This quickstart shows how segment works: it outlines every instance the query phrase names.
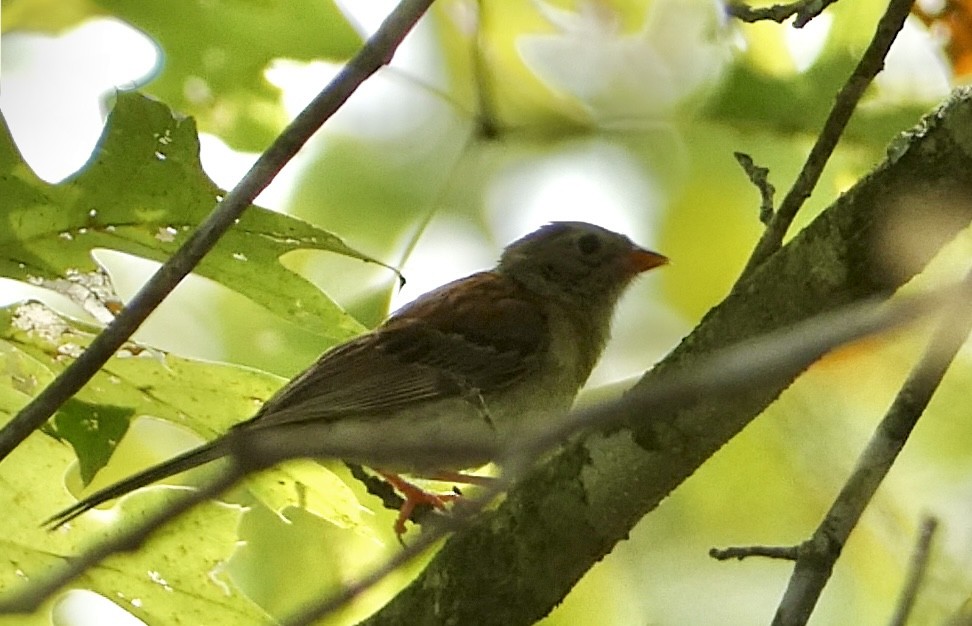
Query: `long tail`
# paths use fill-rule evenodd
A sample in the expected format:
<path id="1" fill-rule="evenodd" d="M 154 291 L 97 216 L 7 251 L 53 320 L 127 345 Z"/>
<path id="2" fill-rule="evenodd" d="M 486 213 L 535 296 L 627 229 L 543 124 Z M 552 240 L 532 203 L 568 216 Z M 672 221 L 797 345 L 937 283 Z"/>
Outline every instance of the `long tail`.
<path id="1" fill-rule="evenodd" d="M 153 466 L 93 493 L 70 507 L 45 520 L 41 525 L 51 530 L 55 529 L 103 503 L 163 479 L 202 465 L 227 455 L 229 451 L 226 438 L 222 437 L 185 452 L 173 458 Z"/>

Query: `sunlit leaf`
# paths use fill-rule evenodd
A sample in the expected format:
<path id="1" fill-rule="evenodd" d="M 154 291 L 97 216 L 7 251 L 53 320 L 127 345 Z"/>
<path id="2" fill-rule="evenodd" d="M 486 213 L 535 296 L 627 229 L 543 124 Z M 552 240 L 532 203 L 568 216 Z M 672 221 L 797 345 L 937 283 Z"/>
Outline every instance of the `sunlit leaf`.
<path id="1" fill-rule="evenodd" d="M 199 161 L 199 148 L 194 121 L 172 113 L 167 106 L 133 92 L 119 94 L 105 131 L 90 162 L 75 176 L 55 186 L 40 180 L 21 159 L 5 127 L 0 127 L 0 218 L 9 226 L 0 233 L 0 274 L 40 286 L 75 276 L 74 284 L 89 285 L 100 269 L 90 254 L 95 248 L 108 248 L 158 261 L 166 261 L 223 195 L 202 170 Z M 286 319 L 335 343 L 360 332 L 363 328 L 315 286 L 283 266 L 278 259 L 285 253 L 300 249 L 326 250 L 366 261 L 370 258 L 348 247 L 336 236 L 299 220 L 252 206 L 197 268 L 198 273 L 239 292 Z"/>
<path id="2" fill-rule="evenodd" d="M 79 459 L 84 484 L 105 465 L 134 419 L 147 415 L 185 428 L 209 440 L 252 415 L 280 384 L 279 378 L 244 367 L 190 360 L 130 345 L 101 369 L 81 392 L 58 411 L 44 431 L 70 444 Z M 31 302 L 0 309 L 0 416 L 9 417 L 93 339 L 93 328 L 59 316 L 39 303 Z M 252 490 L 270 509 L 279 513 L 288 506 L 300 506 L 347 529 L 360 523 L 361 506 L 338 479 L 315 463 L 305 469 L 297 462 L 251 479 Z"/>
<path id="3" fill-rule="evenodd" d="M 278 378 L 244 368 L 182 359 L 131 345 L 109 362 L 75 398 L 58 413 L 45 431 L 32 434 L 0 467 L 0 491 L 5 502 L 17 502 L 16 513 L 0 519 L 0 534 L 13 567 L 0 571 L 0 594 L 51 572 L 96 538 L 104 538 L 137 521 L 179 492 L 169 487 L 153 487 L 125 496 L 109 514 L 88 514 L 51 534 L 39 527 L 43 518 L 70 504 L 62 485 L 66 469 L 76 454 L 86 475 L 98 470 L 135 417 L 149 415 L 179 424 L 208 437 L 251 415 L 255 407 L 279 385 Z M 119 556 L 79 578 L 79 586 L 99 592 L 151 623 L 171 623 L 173 614 L 194 615 L 193 623 L 209 623 L 215 615 L 232 615 L 254 624 L 260 611 L 239 596 L 222 565 L 237 547 L 236 529 L 240 508 L 206 504 L 181 521 L 167 526 L 135 556 Z M 0 416 L 4 422 L 91 340 L 93 327 L 59 317 L 39 303 L 27 303 L 0 309 Z M 344 484 L 320 465 L 296 463 L 249 478 L 247 484 L 255 496 L 279 515 L 289 507 L 302 507 L 340 528 L 368 536 L 371 532 L 362 526 L 364 510 Z"/>

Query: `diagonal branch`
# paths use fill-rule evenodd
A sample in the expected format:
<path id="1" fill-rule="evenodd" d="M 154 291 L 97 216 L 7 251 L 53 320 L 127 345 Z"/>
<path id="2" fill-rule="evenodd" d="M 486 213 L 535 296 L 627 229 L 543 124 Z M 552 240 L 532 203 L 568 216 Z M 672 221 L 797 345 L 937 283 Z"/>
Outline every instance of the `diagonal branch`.
<path id="1" fill-rule="evenodd" d="M 92 342 L 89 347 L 0 431 L 0 462 L 69 398 L 79 391 L 137 329 L 162 301 L 196 266 L 257 196 L 327 119 L 331 117 L 363 82 L 391 59 L 397 47 L 434 0 L 402 0 L 374 34 L 340 72 L 289 125 L 179 249 L 149 280 L 110 324 Z"/>
<path id="2" fill-rule="evenodd" d="M 857 466 L 812 537 L 802 545 L 790 581 L 773 621 L 774 626 L 797 626 L 807 622 L 841 552 L 857 522 L 902 449 L 957 353 L 972 331 L 972 271 L 965 280 L 966 297 L 960 298 L 943 312 L 942 319 L 921 359 L 909 375 L 858 461 Z"/>
<path id="3" fill-rule="evenodd" d="M 766 407 L 794 380 L 792 371 L 757 387 L 742 386 L 731 400 L 700 397 L 678 409 L 629 415 L 630 427 L 574 441 L 519 481 L 500 506 L 449 540 L 416 580 L 365 624 L 432 623 L 531 624 L 546 615 L 596 562 L 626 537 L 637 522 Z M 942 245 L 972 221 L 972 143 L 972 91 L 964 90 L 923 122 L 884 164 L 849 191 L 783 248 L 750 273 L 723 302 L 710 311 L 694 331 L 637 385 L 649 389 L 664 377 L 677 376 L 720 348 L 776 330 L 867 297 L 886 297 L 921 269 Z M 891 272 L 880 251 L 884 225 L 899 219 L 928 220 L 929 206 L 939 209 L 944 219 L 901 268 Z"/>
<path id="4" fill-rule="evenodd" d="M 618 400 L 571 412 L 563 419 L 545 427 L 536 426 L 518 431 L 500 464 L 503 469 L 502 482 L 495 484 L 471 501 L 463 501 L 461 508 L 454 510 L 448 526 L 441 522 L 424 531 L 417 540 L 369 575 L 304 608 L 285 623 L 295 626 L 314 622 L 342 608 L 348 602 L 376 584 L 402 564 L 416 557 L 425 549 L 451 532 L 465 529 L 471 521 L 471 515 L 480 511 L 536 461 L 569 437 L 596 429 L 610 429 L 624 423 L 632 415 L 676 410 L 700 396 L 731 399 L 741 385 L 749 385 L 777 377 L 780 371 L 799 372 L 826 352 L 857 339 L 898 328 L 959 298 L 966 298 L 965 290 L 953 288 L 916 297 L 900 299 L 888 307 L 869 300 L 818 316 L 782 331 L 721 350 L 676 377 L 670 377 L 629 394 Z M 770 549 L 760 553 L 796 560 L 796 549 Z M 755 550 L 748 550 L 746 554 L 731 551 L 720 558 L 744 557 Z M 273 450 L 284 446 L 268 443 Z"/>
<path id="5" fill-rule="evenodd" d="M 698 396 L 730 398 L 741 384 L 754 384 L 777 377 L 780 371 L 799 372 L 827 351 L 848 342 L 905 325 L 967 294 L 948 289 L 935 293 L 901 299 L 886 307 L 869 300 L 821 315 L 780 332 L 725 349 L 702 360 L 691 369 L 613 402 L 574 412 L 547 428 L 529 427 L 516 434 L 502 464 L 504 473 L 474 498 L 461 502 L 448 518 L 437 519 L 423 534 L 373 573 L 316 602 L 312 602 L 285 621 L 289 625 L 315 622 L 354 598 L 452 532 L 462 529 L 530 465 L 570 436 L 596 428 L 612 428 L 624 422 L 627 415 L 675 410 Z M 269 431 L 257 437 L 237 439 L 233 463 L 215 481 L 159 510 L 122 533 L 81 552 L 68 566 L 48 577 L 29 582 L 22 591 L 0 598 L 0 613 L 33 611 L 63 586 L 110 555 L 136 549 L 159 528 L 201 502 L 220 493 L 244 475 L 295 457 L 349 458 L 381 452 L 389 463 L 413 464 L 449 458 L 463 464 L 463 458 L 501 457 L 493 438 L 483 439 L 481 430 L 453 427 L 446 437 L 428 438 L 417 433 L 411 423 L 388 424 L 379 436 L 368 423 L 337 423 L 290 431 Z"/>
<path id="6" fill-rule="evenodd" d="M 743 276 L 747 275 L 778 250 L 793 220 L 805 202 L 809 198 L 859 101 L 874 78 L 883 68 L 885 57 L 910 12 L 914 0 L 891 0 L 885 13 L 879 21 L 874 36 L 854 70 L 836 97 L 834 105 L 798 176 L 753 251 L 743 271 Z"/>

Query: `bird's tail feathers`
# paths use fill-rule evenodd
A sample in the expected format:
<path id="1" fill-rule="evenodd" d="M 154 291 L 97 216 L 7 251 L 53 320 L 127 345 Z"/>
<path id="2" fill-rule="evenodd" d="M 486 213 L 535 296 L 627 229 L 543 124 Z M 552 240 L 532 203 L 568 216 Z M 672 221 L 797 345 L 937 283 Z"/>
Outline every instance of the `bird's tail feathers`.
<path id="1" fill-rule="evenodd" d="M 44 521 L 42 525 L 50 530 L 54 530 L 86 512 L 106 502 L 163 479 L 189 470 L 217 459 L 227 454 L 227 442 L 223 437 L 187 451 L 173 458 L 153 466 L 97 491 Z"/>

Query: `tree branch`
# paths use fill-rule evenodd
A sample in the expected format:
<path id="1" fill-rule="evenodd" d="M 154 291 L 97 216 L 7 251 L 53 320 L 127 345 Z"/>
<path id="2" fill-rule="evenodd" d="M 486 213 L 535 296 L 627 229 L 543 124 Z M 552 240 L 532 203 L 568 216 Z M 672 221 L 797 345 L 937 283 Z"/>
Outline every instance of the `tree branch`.
<path id="1" fill-rule="evenodd" d="M 753 251 L 742 275 L 748 274 L 778 250 L 793 220 L 805 201 L 809 198 L 861 97 L 874 78 L 883 68 L 885 57 L 910 12 L 914 0 L 891 0 L 885 13 L 881 18 L 871 41 L 854 70 L 838 94 L 826 121 L 813 146 L 802 169 Z"/>
<path id="2" fill-rule="evenodd" d="M 289 125 L 179 249 L 149 280 L 118 315 L 92 342 L 89 347 L 0 431 L 0 462 L 28 436 L 45 422 L 65 401 L 78 392 L 138 328 L 180 281 L 188 275 L 259 194 L 327 119 L 331 117 L 363 82 L 391 59 L 399 44 L 434 0 L 402 0 L 374 34 L 340 72 Z"/>
<path id="3" fill-rule="evenodd" d="M 305 427 L 262 432 L 256 437 L 241 436 L 234 439 L 233 465 L 197 493 L 164 506 L 123 533 L 95 545 L 79 554 L 69 566 L 47 578 L 30 582 L 23 591 L 0 598 L 0 612 L 31 612 L 63 586 L 110 555 L 136 549 L 153 533 L 195 505 L 213 497 L 245 475 L 293 458 L 369 459 L 394 465 L 422 466 L 448 458 L 453 465 L 469 465 L 468 459 L 497 458 L 504 472 L 474 497 L 457 502 L 449 516 L 435 516 L 418 538 L 375 571 L 332 595 L 307 604 L 284 622 L 291 625 L 311 623 L 337 609 L 452 532 L 461 530 L 529 467 L 570 436 L 596 428 L 611 428 L 623 423 L 629 415 L 676 410 L 698 396 L 729 399 L 740 386 L 775 378 L 780 371 L 799 372 L 825 352 L 854 340 L 902 326 L 960 297 L 965 301 L 966 291 L 953 289 L 899 299 L 888 307 L 869 300 L 818 316 L 787 329 L 713 353 L 688 370 L 612 402 L 575 411 L 550 425 L 525 427 L 511 436 L 505 451 L 493 437 L 484 437 L 482 429 L 455 425 L 446 433 L 429 437 L 409 423 L 389 424 L 377 435 L 372 424 L 361 422 L 308 423 Z"/>
<path id="4" fill-rule="evenodd" d="M 938 520 L 933 517 L 925 517 L 919 529 L 918 539 L 912 554 L 908 574 L 897 606 L 888 626 L 906 626 L 926 572 L 931 553 L 932 541 L 938 527 Z"/>
<path id="5" fill-rule="evenodd" d="M 920 361 L 913 369 L 861 456 L 855 469 L 811 539 L 802 546 L 789 583 L 773 621 L 774 626 L 798 626 L 807 622 L 840 554 L 852 531 L 903 447 L 955 356 L 972 330 L 972 270 L 964 280 L 967 296 L 958 300 L 944 311 L 941 321 Z"/>
<path id="6" fill-rule="evenodd" d="M 740 546 L 725 548 L 712 548 L 709 552 L 709 556 L 717 560 L 729 560 L 731 559 L 742 560 L 753 557 L 761 557 L 782 560 L 796 561 L 799 555 L 798 547 L 794 546 L 767 546 L 758 545 L 754 546 Z"/>
<path id="7" fill-rule="evenodd" d="M 734 1 L 726 3 L 725 10 L 728 15 L 742 21 L 750 23 L 769 20 L 781 23 L 796 15 L 793 26 L 800 29 L 825 10 L 830 5 L 837 0 L 799 0 L 787 4 L 779 4 L 762 7 L 753 7 L 743 2 Z"/>
<path id="8" fill-rule="evenodd" d="M 550 611 L 592 565 L 605 556 L 639 520 L 779 395 L 797 375 L 792 372 L 757 387 L 741 387 L 731 401 L 702 397 L 675 410 L 657 411 L 628 418 L 630 427 L 592 436 L 573 442 L 522 479 L 498 508 L 477 519 L 469 529 L 452 537 L 416 580 L 365 624 L 424 623 L 532 624 Z M 972 96 L 970 90 L 962 90 L 940 110 L 929 115 L 875 172 L 862 180 L 776 254 L 746 276 L 730 295 L 706 315 L 696 329 L 637 385 L 637 393 L 688 370 L 717 349 L 779 329 L 867 297 L 886 297 L 921 269 L 942 245 L 972 221 Z M 896 271 L 881 250 L 884 225 L 902 219 L 927 220 L 930 206 L 942 215 L 937 225 Z"/>

